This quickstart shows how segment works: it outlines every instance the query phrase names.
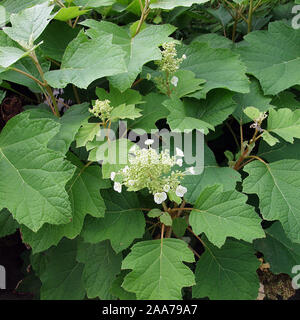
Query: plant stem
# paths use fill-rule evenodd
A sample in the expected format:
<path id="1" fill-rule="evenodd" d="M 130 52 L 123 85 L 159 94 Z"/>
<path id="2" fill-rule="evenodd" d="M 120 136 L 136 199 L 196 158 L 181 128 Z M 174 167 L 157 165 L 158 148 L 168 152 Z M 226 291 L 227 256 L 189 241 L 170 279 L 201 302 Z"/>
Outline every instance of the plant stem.
<path id="1" fill-rule="evenodd" d="M 50 87 L 44 77 L 44 73 L 40 64 L 35 53 L 35 51 L 32 51 L 30 55 L 29 55 L 33 61 L 40 75 L 43 82 L 41 85 L 45 88 L 50 97 L 52 101 L 53 107 L 55 112 L 53 113 L 58 117 L 60 117 L 60 115 L 56 99 L 53 94 L 52 88 Z"/>
<path id="2" fill-rule="evenodd" d="M 44 83 L 43 83 L 39 80 L 33 76 L 28 73 L 25 72 L 17 68 L 13 67 L 10 67 L 8 68 L 19 73 L 26 76 L 27 77 L 31 79 L 37 83 L 42 86 L 44 86 Z"/>
<path id="3" fill-rule="evenodd" d="M 141 9 L 141 17 L 138 24 L 136 31 L 133 37 L 131 38 L 134 38 L 140 31 L 144 22 L 146 21 L 147 17 L 150 12 L 150 7 L 149 9 L 150 2 L 149 0 L 145 0 L 145 6 L 143 7 L 141 0 L 139 0 L 140 5 Z"/>
<path id="4" fill-rule="evenodd" d="M 251 31 L 252 25 L 252 19 L 254 10 L 253 9 L 253 1 L 255 0 L 250 0 L 249 12 L 248 21 L 248 33 L 252 32 Z"/>

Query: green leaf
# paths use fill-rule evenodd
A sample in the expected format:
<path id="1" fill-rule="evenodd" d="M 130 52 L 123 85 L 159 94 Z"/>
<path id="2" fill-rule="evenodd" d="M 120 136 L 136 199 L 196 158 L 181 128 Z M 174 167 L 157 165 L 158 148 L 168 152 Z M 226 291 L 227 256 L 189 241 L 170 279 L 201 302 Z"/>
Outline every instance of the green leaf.
<path id="1" fill-rule="evenodd" d="M 139 111 L 141 110 L 137 108 L 135 108 L 135 105 L 129 105 L 123 104 L 119 106 L 114 108 L 111 112 L 110 119 L 113 121 L 115 121 L 119 119 L 129 119 L 134 120 L 132 119 L 138 118 L 142 115 Z"/>
<path id="2" fill-rule="evenodd" d="M 79 105 L 75 105 L 71 106 L 59 120 L 60 125 L 61 124 L 59 132 L 50 140 L 48 146 L 49 148 L 64 154 L 68 151 L 70 145 L 75 138 L 75 136 L 83 122 L 89 118 L 90 114 L 88 110 L 90 104 L 86 103 L 83 103 Z"/>
<path id="3" fill-rule="evenodd" d="M 99 123 L 84 123 L 80 129 L 78 131 L 75 137 L 76 143 L 76 147 L 78 148 L 86 145 L 88 142 L 93 140 L 99 131 L 100 130 L 100 126 Z"/>
<path id="4" fill-rule="evenodd" d="M 67 224 L 57 226 L 46 224 L 38 232 L 33 232 L 29 229 L 23 226 L 21 228 L 24 242 L 30 244 L 34 253 L 44 251 L 53 245 L 57 245 L 62 238 L 65 237 L 72 239 L 79 235 L 82 229 L 84 221 L 86 215 L 89 214 L 95 217 L 104 217 L 106 207 L 100 193 L 100 189 L 108 188 L 110 185 L 108 181 L 102 180 L 100 166 L 94 166 L 86 167 L 75 157 L 70 154 L 69 157 L 73 163 L 77 165 L 77 168 L 74 175 L 67 185 L 68 194 L 71 202 L 72 212 L 72 221 Z"/>
<path id="5" fill-rule="evenodd" d="M 298 139 L 297 138 L 293 144 L 285 142 L 284 140 L 280 139 L 280 143 L 275 145 L 274 147 L 270 147 L 270 146 L 263 142 L 260 143 L 259 148 L 258 156 L 259 156 L 264 159 L 265 159 L 269 162 L 273 162 L 284 159 L 295 159 L 300 160 L 300 155 L 299 151 L 300 145 L 300 140 Z"/>
<path id="6" fill-rule="evenodd" d="M 25 56 L 29 54 L 28 53 L 24 51 L 14 47 L 0 47 L 0 67 L 5 69 L 7 68 Z"/>
<path id="7" fill-rule="evenodd" d="M 112 37 L 109 35 L 101 35 L 98 37 L 91 39 L 88 38 L 82 30 L 75 39 L 71 41 L 66 50 L 63 57 L 60 69 L 47 72 L 44 77 L 53 88 L 64 88 L 67 84 L 72 83 L 78 87 L 86 89 L 90 83 L 97 79 L 127 71 L 124 59 L 124 53 L 120 47 L 112 44 Z"/>
<path id="8" fill-rule="evenodd" d="M 230 116 L 236 107 L 236 104 L 233 100 L 233 93 L 226 90 L 221 89 L 217 89 L 208 93 L 206 100 L 184 99 L 184 104 L 189 111 L 194 113 L 196 118 L 200 119 L 214 126 L 214 127 L 220 124 Z"/>
<path id="9" fill-rule="evenodd" d="M 247 67 L 247 72 L 258 78 L 266 95 L 274 95 L 288 88 L 300 83 L 297 70 L 300 68 L 300 59 L 299 55 L 300 45 L 300 30 L 293 29 L 290 25 L 282 21 L 276 21 L 269 24 L 268 31 L 256 31 L 249 34 L 245 37 L 245 39 L 248 45 L 237 49 L 237 51 L 241 56 Z M 285 50 L 288 46 L 289 50 Z"/>
<path id="10" fill-rule="evenodd" d="M 140 105 L 141 112 L 142 116 L 132 121 L 128 121 L 128 128 L 133 129 L 139 129 L 141 128 L 147 132 L 151 132 L 152 129 L 157 129 L 155 124 L 158 120 L 168 117 L 169 112 L 162 103 L 168 98 L 166 96 L 159 94 L 155 93 L 151 93 L 146 96 L 142 98 L 146 103 Z"/>
<path id="11" fill-rule="evenodd" d="M 44 30 L 52 18 L 51 13 L 54 6 L 49 6 L 48 2 L 38 5 L 32 7 L 24 10 L 19 13 L 10 15 L 10 21 L 13 27 L 6 27 L 2 30 L 13 40 L 19 43 L 24 48 L 28 49 L 32 47 L 34 42 L 40 35 Z"/>
<path id="12" fill-rule="evenodd" d="M 195 98 L 205 98 L 207 93 L 211 90 L 217 88 L 222 88 L 237 92 L 245 93 L 249 93 L 249 81 L 245 74 L 246 68 L 240 60 L 238 55 L 232 52 L 231 50 L 222 48 L 218 49 L 210 48 L 207 43 L 194 42 L 188 46 L 181 46 L 178 50 L 178 56 L 184 54 L 188 57 L 181 63 L 181 69 L 189 70 L 195 73 L 196 78 L 205 79 L 206 81 L 202 90 L 193 95 Z"/>
<path id="13" fill-rule="evenodd" d="M 144 241 L 135 244 L 131 249 L 131 251 L 122 262 L 122 269 L 133 269 L 126 277 L 122 286 L 127 291 L 136 293 L 138 300 L 177 300 L 182 299 L 181 288 L 195 285 L 194 274 L 182 261 L 194 263 L 194 257 L 192 251 L 189 250 L 186 243 L 182 240 L 167 238 L 169 239 Z"/>
<path id="14" fill-rule="evenodd" d="M 236 103 L 237 103 L 237 107 L 233 114 L 233 115 L 238 122 L 242 121 L 242 125 L 249 122 L 253 120 L 246 116 L 243 110 L 248 107 L 254 107 L 261 112 L 265 112 L 273 108 L 272 104 L 272 97 L 264 96 L 263 92 L 260 86 L 258 81 L 252 77 L 250 85 L 250 92 L 245 94 L 237 93 L 233 98 Z"/>
<path id="15" fill-rule="evenodd" d="M 225 242 L 227 237 L 232 237 L 250 242 L 254 239 L 261 238 L 265 236 L 262 228 L 260 224 L 261 220 L 255 211 L 254 208 L 246 204 L 247 196 L 234 190 L 230 191 L 222 192 L 222 188 L 219 184 L 214 186 L 208 187 L 201 193 L 194 206 L 194 208 L 189 217 L 189 222 L 195 234 L 200 235 L 203 231 L 210 242 L 220 248 Z"/>
<path id="16" fill-rule="evenodd" d="M 98 96 L 99 100 L 109 100 L 112 107 L 117 107 L 123 104 L 129 105 L 133 105 L 140 104 L 141 102 L 142 97 L 138 91 L 130 89 L 125 90 L 127 91 L 122 92 L 116 88 L 111 85 L 110 84 L 110 89 L 109 93 L 105 90 L 102 88 L 96 88 L 96 95 Z"/>
<path id="17" fill-rule="evenodd" d="M 179 237 L 183 237 L 188 226 L 188 224 L 185 219 L 184 217 L 178 217 L 174 219 L 172 225 L 173 232 Z"/>
<path id="18" fill-rule="evenodd" d="M 107 209 L 104 218 L 97 219 L 88 217 L 85 222 L 82 234 L 82 236 L 87 243 L 97 243 L 109 239 L 115 252 L 118 253 L 130 246 L 134 239 L 142 237 L 145 231 L 145 217 L 140 209 L 140 205 L 137 196 L 134 192 L 128 192 L 124 191 L 120 194 L 114 191 L 110 191 L 102 190 L 101 194 L 105 201 Z"/>
<path id="19" fill-rule="evenodd" d="M 171 84 L 170 86 L 172 91 L 172 95 L 178 98 L 181 98 L 196 91 L 198 91 L 202 89 L 201 83 L 202 84 L 206 82 L 206 81 L 202 79 L 197 79 L 196 80 L 195 75 L 192 71 L 186 70 L 178 70 L 173 76 L 178 78 L 178 81 L 177 86 L 175 86 Z"/>
<path id="20" fill-rule="evenodd" d="M 52 21 L 47 27 L 38 40 L 43 42 L 40 47 L 40 48 L 46 56 L 58 61 L 61 62 L 65 51 L 69 43 L 77 36 L 79 32 L 79 28 L 74 28 L 70 27 L 67 23 L 59 21 Z"/>
<path id="21" fill-rule="evenodd" d="M 221 36 L 215 33 L 209 33 L 207 34 L 202 34 L 193 39 L 193 42 L 202 42 L 206 43 L 212 48 L 225 48 L 229 49 L 233 48 L 233 43 L 229 39 L 224 36 Z"/>
<path id="22" fill-rule="evenodd" d="M 254 300 L 258 297 L 259 281 L 256 271 L 259 267 L 260 263 L 256 257 L 252 245 L 244 242 L 232 239 L 228 239 L 225 245 L 220 249 L 214 246 L 205 240 L 205 251 L 197 263 L 195 274 L 197 284 L 193 288 L 193 298 L 201 298 L 208 297 L 212 300 Z"/>
<path id="23" fill-rule="evenodd" d="M 111 247 L 109 241 L 105 241 L 95 244 L 80 243 L 78 247 L 77 260 L 78 261 L 84 264 L 83 277 L 83 282 L 86 289 L 88 299 L 89 298 L 94 298 L 98 297 L 102 300 L 108 300 L 113 299 L 110 290 L 113 282 L 116 278 L 116 275 L 120 273 L 121 269 L 121 263 L 123 258 L 121 253 L 116 254 Z"/>
<path id="24" fill-rule="evenodd" d="M 268 124 L 267 129 L 269 133 L 274 133 L 278 135 L 288 142 L 293 143 L 295 138 L 300 138 L 300 110 L 293 111 L 289 109 L 280 109 L 278 110 L 270 110 L 268 118 Z"/>
<path id="25" fill-rule="evenodd" d="M 205 143 L 203 153 L 204 151 L 204 169 L 202 173 L 198 175 L 189 175 L 185 176 L 182 185 L 187 188 L 187 192 L 184 197 L 186 201 L 193 204 L 197 199 L 202 191 L 208 186 L 219 184 L 223 185 L 224 192 L 235 189 L 237 181 L 241 181 L 241 177 L 239 173 L 231 168 L 227 167 L 219 167 L 216 161 L 213 153 Z"/>
<path id="26" fill-rule="evenodd" d="M 292 268 L 296 265 L 300 265 L 300 244 L 295 244 L 290 241 L 285 234 L 280 222 L 276 221 L 269 228 L 265 230 L 266 234 L 266 239 L 257 239 L 254 243 L 255 249 L 259 251 L 264 254 L 264 258 L 270 265 L 270 270 L 275 274 L 284 273 L 289 275 L 293 278 Z"/>
<path id="27" fill-rule="evenodd" d="M 271 135 L 268 131 L 264 131 L 262 135 L 263 140 L 269 144 L 270 146 L 274 146 L 275 144 L 279 142 L 279 140 Z"/>
<path id="28" fill-rule="evenodd" d="M 299 193 L 300 183 L 300 161 L 286 159 L 281 161 L 277 161 L 269 164 L 264 164 L 259 161 L 254 161 L 243 168 L 250 175 L 243 181 L 243 191 L 250 194 L 254 193 L 258 195 L 260 202 L 259 206 L 264 219 L 269 221 L 276 220 L 280 221 L 286 234 L 291 241 L 300 243 L 300 202 L 299 197 L 295 196 Z"/>
<path id="29" fill-rule="evenodd" d="M 167 118 L 167 121 L 172 131 L 178 131 L 182 132 L 186 130 L 192 130 L 194 129 L 203 130 L 206 135 L 209 131 L 209 129 L 214 130 L 213 126 L 199 119 L 198 118 L 196 113 L 198 110 L 194 108 L 190 108 L 183 103 L 180 99 L 172 97 L 174 98 L 166 100 L 163 104 L 170 112 Z"/>
<path id="30" fill-rule="evenodd" d="M 162 213 L 160 209 L 151 209 L 153 210 L 149 211 L 147 215 L 149 216 L 147 217 L 154 218 L 159 217 L 163 214 Z"/>
<path id="31" fill-rule="evenodd" d="M 47 252 L 48 262 L 42 270 L 40 277 L 42 283 L 41 292 L 41 300 L 81 300 L 85 297 L 85 292 L 82 279 L 83 265 L 76 262 L 77 246 L 77 241 L 63 240 L 58 246 L 51 249 Z"/>
<path id="32" fill-rule="evenodd" d="M 187 0 L 183 1 L 179 0 L 155 0 L 151 2 L 150 7 L 151 8 L 153 9 L 158 8 L 169 10 L 179 6 L 190 7 L 194 4 L 202 4 L 206 2 L 208 2 L 208 0 Z"/>
<path id="33" fill-rule="evenodd" d="M 112 295 L 120 299 L 121 300 L 136 300 L 136 296 L 134 293 L 128 292 L 121 287 L 122 284 L 124 280 L 124 278 L 127 274 L 129 272 L 123 271 L 117 276 L 112 285 L 111 290 Z"/>
<path id="34" fill-rule="evenodd" d="M 160 222 L 167 226 L 172 226 L 172 219 L 169 213 L 167 212 L 163 212 L 161 216 L 160 217 Z"/>
<path id="35" fill-rule="evenodd" d="M 70 20 L 76 17 L 86 14 L 90 10 L 81 10 L 81 8 L 79 7 L 73 6 L 71 7 L 67 7 L 69 8 L 64 7 L 59 10 L 54 17 L 55 20 L 66 21 Z"/>
<path id="36" fill-rule="evenodd" d="M 92 28 L 86 32 L 93 38 L 99 36 L 99 34 L 110 34 L 113 38 L 112 43 L 121 47 L 126 55 L 125 58 L 128 71 L 121 72 L 117 75 L 109 78 L 111 84 L 122 92 L 131 87 L 132 84 L 138 75 L 142 70 L 142 66 L 148 62 L 161 59 L 161 54 L 158 47 L 169 40 L 168 36 L 175 31 L 175 27 L 166 24 L 157 26 L 151 25 L 141 31 L 137 36 L 132 39 L 126 30 L 112 23 L 104 21 L 100 22 L 93 20 L 85 20 L 82 24 L 85 26 Z"/>
<path id="37" fill-rule="evenodd" d="M 0 238 L 4 237 L 11 234 L 15 233 L 19 225 L 13 218 L 11 214 L 7 209 L 4 209 L 0 211 Z"/>
<path id="38" fill-rule="evenodd" d="M 104 6 L 109 6 L 115 3 L 117 1 L 115 0 L 74 0 L 74 3 L 79 6 L 82 6 L 90 8 L 96 8 Z"/>
<path id="39" fill-rule="evenodd" d="M 292 92 L 286 91 L 284 91 L 274 97 L 271 103 L 278 108 L 287 108 L 293 110 L 300 109 L 300 103 L 297 99 L 296 101 L 296 97 Z"/>
<path id="40" fill-rule="evenodd" d="M 68 196 L 65 190 L 65 186 L 67 182 L 72 176 L 75 168 L 58 153 L 47 148 L 46 146 L 49 141 L 59 130 L 59 125 L 52 120 L 48 119 L 29 119 L 29 112 L 23 112 L 10 120 L 2 131 L 0 137 L 0 208 L 6 207 L 12 214 L 15 219 L 20 223 L 35 231 L 41 228 L 44 223 L 59 224 L 64 224 L 69 222 L 71 218 L 71 209 Z"/>
<path id="41" fill-rule="evenodd" d="M 249 118 L 253 121 L 254 121 L 259 118 L 261 114 L 260 110 L 254 107 L 250 106 L 251 107 L 246 107 L 243 111 L 248 117 Z"/>

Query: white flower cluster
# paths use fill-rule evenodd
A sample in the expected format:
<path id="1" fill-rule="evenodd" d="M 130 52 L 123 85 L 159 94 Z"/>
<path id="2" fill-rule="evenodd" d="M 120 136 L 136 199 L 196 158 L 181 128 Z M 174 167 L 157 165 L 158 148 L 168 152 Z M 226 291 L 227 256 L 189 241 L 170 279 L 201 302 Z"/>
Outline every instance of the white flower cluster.
<path id="1" fill-rule="evenodd" d="M 154 149 L 149 146 L 153 143 L 153 140 L 149 139 L 144 143 L 150 147 L 146 149 L 140 149 L 135 145 L 130 150 L 129 165 L 117 172 L 111 172 L 111 178 L 114 182 L 114 190 L 121 193 L 123 185 L 127 187 L 129 191 L 137 191 L 146 188 L 154 197 L 154 201 L 158 204 L 160 204 L 167 199 L 167 193 L 172 191 L 179 197 L 183 197 L 187 190 L 186 188 L 180 185 L 180 181 L 187 172 L 194 174 L 194 168 L 190 168 L 185 172 L 171 169 L 177 165 L 181 167 L 182 163 L 183 151 L 176 147 L 176 155 L 171 157 L 168 150 L 163 151 L 159 153 Z"/>
<path id="2" fill-rule="evenodd" d="M 162 48 L 164 49 L 162 52 L 162 60 L 158 61 L 157 63 L 159 67 L 160 71 L 167 72 L 171 74 L 175 73 L 179 68 L 180 65 L 186 57 L 184 54 L 181 58 L 177 58 L 177 52 L 175 46 L 175 42 L 174 42 L 163 43 Z"/>
<path id="3" fill-rule="evenodd" d="M 97 100 L 96 99 L 95 104 L 92 109 L 89 109 L 90 113 L 91 113 L 96 117 L 100 118 L 103 122 L 110 117 L 110 114 L 113 109 L 110 105 L 110 100 L 107 100 L 107 99 L 103 101 Z"/>

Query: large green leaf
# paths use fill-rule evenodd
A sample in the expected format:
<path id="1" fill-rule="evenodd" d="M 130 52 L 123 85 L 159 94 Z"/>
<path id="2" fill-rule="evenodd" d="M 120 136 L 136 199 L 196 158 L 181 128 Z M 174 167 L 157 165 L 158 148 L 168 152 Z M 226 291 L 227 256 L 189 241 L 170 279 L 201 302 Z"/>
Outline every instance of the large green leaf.
<path id="1" fill-rule="evenodd" d="M 296 139 L 293 144 L 284 141 L 284 140 L 280 139 L 280 143 L 275 145 L 275 146 L 270 147 L 267 143 L 262 141 L 259 146 L 259 151 L 258 155 L 262 158 L 267 160 L 268 162 L 272 162 L 284 159 L 295 159 L 300 160 L 300 155 L 299 151 L 300 145 L 300 140 Z"/>
<path id="2" fill-rule="evenodd" d="M 295 138 L 300 138 L 300 110 L 293 111 L 286 108 L 276 110 L 270 110 L 268 118 L 268 122 L 267 129 L 268 133 L 274 133 L 278 135 L 288 142 L 293 143 Z"/>
<path id="3" fill-rule="evenodd" d="M 300 185 L 300 161 L 285 159 L 286 160 L 277 161 L 269 164 L 265 164 L 258 161 L 255 161 L 247 165 L 244 169 L 250 175 L 243 181 L 243 191 L 247 193 L 254 193 L 258 195 L 260 202 L 259 206 L 263 217 L 266 220 L 280 220 L 284 230 L 289 239 L 294 242 L 300 243 L 300 200 L 298 196 Z"/>
<path id="4" fill-rule="evenodd" d="M 253 121 L 243 111 L 248 107 L 254 107 L 261 112 L 265 112 L 274 107 L 270 104 L 273 97 L 264 96 L 262 90 L 258 81 L 254 78 L 252 78 L 250 86 L 250 92 L 245 94 L 239 93 L 235 95 L 233 99 L 237 103 L 237 107 L 233 114 L 233 115 L 237 121 L 243 123 L 241 124 L 247 123 Z"/>
<path id="5" fill-rule="evenodd" d="M 227 237 L 232 237 L 250 242 L 254 239 L 261 238 L 265 236 L 262 228 L 260 224 L 261 220 L 255 211 L 254 208 L 246 204 L 247 196 L 235 190 L 223 192 L 221 185 L 216 185 L 214 186 L 208 187 L 201 193 L 194 206 L 189 218 L 189 222 L 192 227 L 194 232 L 198 235 L 204 232 L 210 242 L 220 248 L 225 242 Z"/>
<path id="6" fill-rule="evenodd" d="M 188 46 L 184 45 L 178 48 L 178 56 L 185 54 L 187 57 L 181 65 L 181 69 L 191 70 L 195 73 L 197 78 L 204 79 L 206 80 L 202 90 L 192 95 L 198 98 L 205 98 L 207 92 L 216 88 L 222 88 L 238 92 L 245 93 L 249 92 L 249 81 L 245 74 L 246 68 L 240 60 L 238 55 L 232 52 L 231 50 L 222 48 L 218 49 L 210 48 L 207 43 L 194 42 Z"/>
<path id="7" fill-rule="evenodd" d="M 92 38 L 99 37 L 99 34 L 110 34 L 113 38 L 112 43 L 121 47 L 126 54 L 125 58 L 128 71 L 119 74 L 110 78 L 111 84 L 123 92 L 130 87 L 138 75 L 142 70 L 143 65 L 150 61 L 161 59 L 161 54 L 158 46 L 169 40 L 168 36 L 175 31 L 175 27 L 166 24 L 158 26 L 151 25 L 142 30 L 136 37 L 132 38 L 129 35 L 126 30 L 112 23 L 104 21 L 100 22 L 93 20 L 85 20 L 82 24 L 91 28 L 87 32 Z"/>
<path id="8" fill-rule="evenodd" d="M 120 194 L 114 191 L 102 190 L 101 194 L 104 198 L 107 209 L 104 218 L 99 218 L 97 219 L 89 217 L 86 220 L 82 233 L 84 240 L 89 243 L 96 243 L 104 240 L 109 239 L 114 250 L 118 253 L 130 246 L 134 239 L 142 237 L 145 231 L 145 217 L 140 209 L 140 205 L 137 196 L 134 192 L 128 192 L 124 191 Z"/>
<path id="9" fill-rule="evenodd" d="M 270 265 L 270 269 L 273 273 L 277 274 L 282 273 L 288 274 L 293 278 L 292 268 L 296 265 L 300 265 L 300 244 L 295 244 L 290 241 L 285 234 L 280 222 L 276 221 L 272 226 L 265 230 L 266 234 L 266 239 L 259 239 L 255 240 L 254 244 L 256 249 L 257 250 L 264 254 L 264 258 Z"/>
<path id="10" fill-rule="evenodd" d="M 46 254 L 48 257 L 47 263 L 41 271 L 40 278 L 42 283 L 41 292 L 41 300 L 82 300 L 85 295 L 84 285 L 82 280 L 83 264 L 76 262 L 77 246 L 77 241 L 66 240 L 64 239 L 58 246 L 51 249 Z"/>
<path id="11" fill-rule="evenodd" d="M 109 241 L 104 241 L 96 244 L 80 243 L 78 249 L 77 260 L 85 265 L 83 272 L 83 280 L 87 293 L 88 298 L 94 298 L 98 297 L 102 300 L 108 300 L 113 299 L 110 290 L 113 282 L 116 278 L 117 274 L 119 274 L 121 270 L 121 263 L 123 258 L 121 253 L 116 254 L 111 247 Z"/>
<path id="12" fill-rule="evenodd" d="M 89 103 L 83 103 L 79 105 L 75 105 L 71 106 L 59 120 L 60 124 L 61 124 L 59 132 L 50 140 L 48 146 L 49 148 L 64 154 L 68 151 L 70 145 L 75 138 L 75 136 L 83 122 L 91 116 L 89 112 Z"/>
<path id="13" fill-rule="evenodd" d="M 122 269 L 133 269 L 125 278 L 122 287 L 127 291 L 136 293 L 138 300 L 178 300 L 182 299 L 181 288 L 191 286 L 195 284 L 194 276 L 192 272 L 183 262 L 194 262 L 193 252 L 189 250 L 186 243 L 180 239 L 170 239 L 143 241 L 136 244 L 131 248 L 131 251 L 122 262 Z"/>
<path id="14" fill-rule="evenodd" d="M 203 172 L 198 175 L 189 175 L 185 176 L 182 185 L 187 188 L 187 192 L 184 197 L 186 201 L 193 204 L 198 198 L 201 193 L 207 186 L 211 186 L 217 184 L 223 185 L 224 192 L 235 189 L 237 181 L 241 181 L 241 177 L 239 173 L 231 168 L 227 167 L 222 167 L 218 166 L 213 153 L 205 143 L 203 152 L 204 154 L 204 165 Z"/>
<path id="15" fill-rule="evenodd" d="M 214 130 L 214 127 L 210 124 L 198 118 L 198 114 L 199 108 L 192 108 L 183 103 L 184 102 L 177 98 L 173 97 L 174 98 L 166 100 L 163 104 L 170 112 L 167 118 L 167 121 L 172 131 L 178 131 L 183 132 L 186 130 L 192 130 L 194 129 L 203 130 L 204 134 L 207 134 L 209 131 L 209 129 Z"/>
<path id="16" fill-rule="evenodd" d="M 71 41 L 66 50 L 63 57 L 60 69 L 47 72 L 45 78 L 53 88 L 64 88 L 67 84 L 72 83 L 80 88 L 84 88 L 86 89 L 91 82 L 99 78 L 116 74 L 127 71 L 124 59 L 124 52 L 119 46 L 112 44 L 112 35 L 100 35 L 92 39 L 88 38 L 82 30 L 75 39 Z"/>
<path id="17" fill-rule="evenodd" d="M 157 129 L 155 124 L 158 120 L 168 117 L 169 111 L 164 107 L 163 103 L 167 98 L 166 96 L 156 93 L 151 93 L 146 96 L 142 100 L 146 102 L 138 107 L 141 109 L 142 116 L 132 121 L 128 121 L 128 128 L 133 129 L 142 129 L 149 133 L 153 129 Z"/>
<path id="18" fill-rule="evenodd" d="M 187 0 L 183 1 L 179 0 L 155 0 L 151 2 L 150 7 L 151 8 L 160 8 L 168 10 L 170 10 L 176 7 L 180 6 L 189 7 L 193 5 L 194 4 L 202 4 L 209 1 L 210 0 Z"/>
<path id="19" fill-rule="evenodd" d="M 67 185 L 66 189 L 67 189 L 71 203 L 72 211 L 72 221 L 67 224 L 55 226 L 56 225 L 45 224 L 38 232 L 33 232 L 29 229 L 23 226 L 21 227 L 24 242 L 30 244 L 34 253 L 44 251 L 53 245 L 57 245 L 62 238 L 65 237 L 72 239 L 79 235 L 83 226 L 85 216 L 89 214 L 95 217 L 104 217 L 105 209 L 105 205 L 100 193 L 100 189 L 110 187 L 109 181 L 102 180 L 100 166 L 94 166 L 86 167 L 73 155 L 70 159 L 71 153 L 68 158 L 75 164 L 77 168 L 74 175 Z"/>
<path id="20" fill-rule="evenodd" d="M 22 50 L 15 47 L 0 47 L 0 67 L 4 69 L 8 68 L 10 66 L 16 62 L 20 59 L 27 55 L 28 53 Z"/>
<path id="21" fill-rule="evenodd" d="M 205 252 L 201 256 L 197 264 L 195 274 L 197 284 L 193 288 L 193 298 L 200 298 L 208 297 L 212 300 L 254 300 L 258 297 L 259 281 L 256 271 L 259 267 L 260 263 L 256 257 L 252 245 L 244 242 L 232 239 L 228 239 L 223 247 L 219 249 L 205 240 Z"/>
<path id="22" fill-rule="evenodd" d="M 54 21 L 50 24 L 49 24 L 38 40 L 44 41 L 40 47 L 43 52 L 46 56 L 51 58 L 60 62 L 62 61 L 63 55 L 69 43 L 77 36 L 80 29 L 78 28 L 74 28 L 70 27 L 67 23 L 59 21 Z"/>
<path id="23" fill-rule="evenodd" d="M 46 3 L 36 5 L 30 8 L 28 8 L 16 14 L 12 14 L 10 17 L 11 27 L 6 27 L 2 30 L 12 39 L 17 42 L 23 47 L 27 49 L 32 47 L 34 42 L 40 35 L 44 30 L 52 18 L 51 13 L 54 6 L 49 6 L 48 2 L 44 2 Z"/>
<path id="24" fill-rule="evenodd" d="M 71 208 L 67 192 L 65 190 L 65 186 L 67 182 L 72 176 L 74 172 L 74 167 L 59 154 L 45 147 L 49 141 L 59 131 L 59 124 L 49 119 L 29 119 L 29 112 L 24 112 L 10 120 L 1 133 L 0 138 L 0 208 L 7 207 L 15 219 L 20 223 L 35 231 L 41 228 L 44 223 L 59 224 L 64 224 L 70 222 L 71 216 Z"/>
<path id="25" fill-rule="evenodd" d="M 288 88 L 300 83 L 298 72 L 300 65 L 300 59 L 299 55 L 300 47 L 300 30 L 293 29 L 290 25 L 282 21 L 277 21 L 269 24 L 268 31 L 256 31 L 249 34 L 245 37 L 245 41 L 249 44 L 238 49 L 237 52 L 241 54 L 242 59 L 246 64 L 248 73 L 253 75 L 258 78 L 266 95 L 274 95 Z"/>

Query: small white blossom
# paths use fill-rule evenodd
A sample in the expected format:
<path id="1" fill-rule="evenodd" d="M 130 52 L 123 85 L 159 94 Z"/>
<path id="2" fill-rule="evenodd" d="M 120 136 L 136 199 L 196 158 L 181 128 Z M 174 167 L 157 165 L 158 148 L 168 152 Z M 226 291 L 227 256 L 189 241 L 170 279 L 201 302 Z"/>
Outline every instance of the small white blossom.
<path id="1" fill-rule="evenodd" d="M 135 181 L 133 180 L 129 180 L 128 183 L 129 186 L 133 186 L 135 183 Z"/>
<path id="2" fill-rule="evenodd" d="M 169 185 L 165 185 L 163 189 L 165 192 L 169 192 L 170 188 L 170 186 Z"/>
<path id="3" fill-rule="evenodd" d="M 179 77 L 173 76 L 171 80 L 171 84 L 176 87 L 177 87 L 179 79 L 177 78 Z"/>
<path id="4" fill-rule="evenodd" d="M 181 167 L 182 167 L 183 161 L 182 159 L 177 159 L 176 164 Z"/>
<path id="5" fill-rule="evenodd" d="M 121 193 L 122 189 L 122 187 L 121 183 L 117 182 L 115 182 L 114 185 L 114 190 L 120 193 Z"/>
<path id="6" fill-rule="evenodd" d="M 115 172 L 111 172 L 110 177 L 110 178 L 113 182 L 116 174 Z"/>
<path id="7" fill-rule="evenodd" d="M 183 58 L 184 60 L 188 58 L 187 57 L 184 53 L 182 56 L 182 60 Z"/>
<path id="8" fill-rule="evenodd" d="M 160 204 L 167 199 L 167 194 L 164 192 L 160 192 L 162 193 L 155 193 L 154 195 L 154 199 L 155 203 Z"/>
<path id="9" fill-rule="evenodd" d="M 127 166 L 126 166 L 122 169 L 123 173 L 126 173 L 128 171 L 129 167 Z"/>
<path id="10" fill-rule="evenodd" d="M 152 139 L 148 139 L 144 142 L 146 146 L 147 144 L 148 146 L 153 144 L 154 142 L 154 140 Z"/>
<path id="11" fill-rule="evenodd" d="M 187 192 L 187 188 L 180 185 L 176 188 L 176 195 L 180 197 L 183 197 L 186 192 Z"/>
<path id="12" fill-rule="evenodd" d="M 176 156 L 180 157 L 184 157 L 184 153 L 183 152 L 180 148 L 176 147 Z"/>

